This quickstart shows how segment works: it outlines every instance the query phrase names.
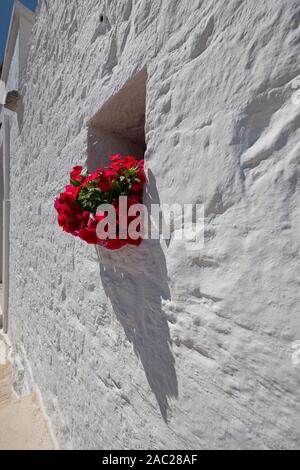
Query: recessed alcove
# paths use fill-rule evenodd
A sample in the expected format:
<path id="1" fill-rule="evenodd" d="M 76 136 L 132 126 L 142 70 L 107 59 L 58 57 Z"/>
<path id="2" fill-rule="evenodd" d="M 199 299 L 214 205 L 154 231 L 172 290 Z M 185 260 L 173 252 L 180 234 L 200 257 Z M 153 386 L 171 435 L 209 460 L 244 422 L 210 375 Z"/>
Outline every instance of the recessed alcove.
<path id="1" fill-rule="evenodd" d="M 108 100 L 90 120 L 88 131 L 88 155 L 87 166 L 90 171 L 94 171 L 101 166 L 109 163 L 109 156 L 117 153 L 124 156 L 130 154 L 139 160 L 144 158 L 144 154 L 146 149 L 145 134 L 146 91 L 147 75 L 147 70 L 143 69 L 126 83 L 120 90 Z"/>

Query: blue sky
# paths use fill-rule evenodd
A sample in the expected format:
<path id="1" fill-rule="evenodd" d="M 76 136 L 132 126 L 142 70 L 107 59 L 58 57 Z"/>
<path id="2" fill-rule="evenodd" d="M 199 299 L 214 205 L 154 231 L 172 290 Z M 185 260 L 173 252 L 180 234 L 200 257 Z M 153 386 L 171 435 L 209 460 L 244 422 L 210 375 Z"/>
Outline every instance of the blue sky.
<path id="1" fill-rule="evenodd" d="M 14 0 L 0 0 L 0 64 L 2 63 L 4 54 L 9 25 L 13 6 Z M 28 7 L 33 10 L 35 9 L 37 4 L 37 0 L 21 0 L 22 3 Z"/>

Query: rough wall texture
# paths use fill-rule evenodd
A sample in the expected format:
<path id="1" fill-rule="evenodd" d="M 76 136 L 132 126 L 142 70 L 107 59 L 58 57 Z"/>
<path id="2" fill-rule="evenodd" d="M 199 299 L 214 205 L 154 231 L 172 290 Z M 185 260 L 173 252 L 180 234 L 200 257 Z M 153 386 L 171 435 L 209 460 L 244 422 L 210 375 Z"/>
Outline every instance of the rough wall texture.
<path id="1" fill-rule="evenodd" d="M 300 106 L 292 101 L 292 81 L 299 75 L 299 0 L 244 1 L 240 0 L 144 0 L 104 1 L 55 0 L 42 2 L 34 29 L 24 101 L 24 125 L 19 136 L 15 126 L 11 166 L 11 221 L 10 334 L 17 348 L 26 352 L 62 448 L 295 448 L 300 446 L 299 369 L 291 361 L 292 343 L 300 338 L 299 307 L 299 174 L 300 152 L 299 138 Z M 204 202 L 206 210 L 205 246 L 201 253 L 186 252 L 183 244 L 173 240 L 170 245 L 146 242 L 137 250 L 124 249 L 119 253 L 100 253 L 58 230 L 52 201 L 64 184 L 71 165 L 87 160 L 87 122 L 109 98 L 146 65 L 148 72 L 146 130 L 147 150 L 145 159 L 149 174 L 148 192 L 163 203 Z"/>

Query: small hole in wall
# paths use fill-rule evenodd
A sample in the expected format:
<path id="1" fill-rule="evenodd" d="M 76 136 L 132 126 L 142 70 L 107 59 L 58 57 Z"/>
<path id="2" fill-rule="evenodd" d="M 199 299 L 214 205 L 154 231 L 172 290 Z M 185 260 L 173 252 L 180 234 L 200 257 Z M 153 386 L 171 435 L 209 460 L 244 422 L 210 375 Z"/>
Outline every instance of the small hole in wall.
<path id="1" fill-rule="evenodd" d="M 102 13 L 100 16 L 100 21 L 101 23 L 104 22 L 104 16 Z"/>
<path id="2" fill-rule="evenodd" d="M 143 159 L 146 148 L 145 133 L 146 95 L 147 70 L 143 69 L 126 83 L 120 90 L 108 100 L 90 120 L 88 132 L 88 155 L 87 166 L 90 171 L 94 171 L 101 166 L 109 164 L 109 156 L 119 153 L 124 156 L 130 154 L 138 160 Z"/>

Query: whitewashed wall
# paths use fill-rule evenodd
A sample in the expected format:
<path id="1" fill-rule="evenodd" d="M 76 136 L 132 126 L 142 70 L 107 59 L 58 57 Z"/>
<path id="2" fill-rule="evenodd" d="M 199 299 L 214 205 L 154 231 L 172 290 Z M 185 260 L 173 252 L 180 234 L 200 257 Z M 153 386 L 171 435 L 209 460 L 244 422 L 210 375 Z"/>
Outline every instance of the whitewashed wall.
<path id="1" fill-rule="evenodd" d="M 26 354 L 62 448 L 196 448 L 295 448 L 300 446 L 299 415 L 300 367 L 292 364 L 293 341 L 300 340 L 299 299 L 299 220 L 300 106 L 292 103 L 292 82 L 299 73 L 299 0 L 239 1 L 166 0 L 102 1 L 53 0 L 41 3 L 30 52 L 23 128 L 19 137 L 15 134 L 11 167 L 11 227 L 10 334 L 18 350 Z M 95 249 L 59 231 L 52 200 L 64 185 L 71 165 L 86 162 L 88 121 L 106 101 L 145 65 L 148 70 L 146 130 L 147 146 L 146 161 L 152 194 L 163 203 L 204 202 L 206 210 L 205 249 L 200 253 L 186 252 L 181 243 L 145 243 L 140 249 L 111 254 L 102 252 L 100 267 Z"/>

